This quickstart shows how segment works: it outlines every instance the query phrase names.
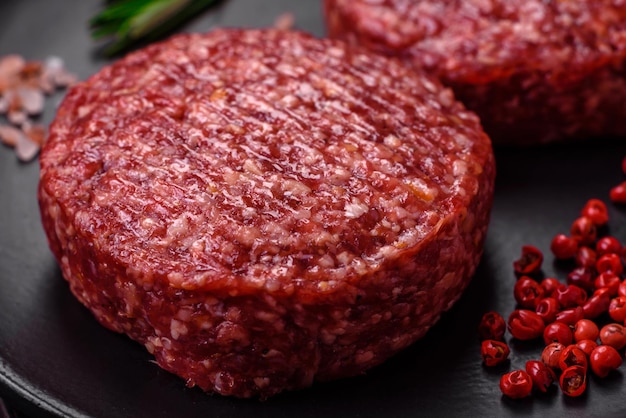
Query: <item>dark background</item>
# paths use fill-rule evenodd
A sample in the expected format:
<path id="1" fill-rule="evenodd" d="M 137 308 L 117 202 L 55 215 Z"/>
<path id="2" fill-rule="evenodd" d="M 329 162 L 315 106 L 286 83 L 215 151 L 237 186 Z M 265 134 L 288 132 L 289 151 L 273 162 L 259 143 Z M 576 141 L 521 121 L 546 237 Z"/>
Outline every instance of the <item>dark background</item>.
<path id="1" fill-rule="evenodd" d="M 476 327 L 484 311 L 497 310 L 506 315 L 514 309 L 512 261 L 519 256 L 521 245 L 533 244 L 547 252 L 552 235 L 566 231 L 588 198 L 597 197 L 607 201 L 609 188 L 625 179 L 619 166 L 626 151 L 625 140 L 591 139 L 582 143 L 523 149 L 496 149 L 498 172 L 495 203 L 483 261 L 465 295 L 422 340 L 384 364 L 361 377 L 317 385 L 307 390 L 283 394 L 264 402 L 224 398 L 185 388 L 183 381 L 157 368 L 142 346 L 102 328 L 71 295 L 49 251 L 40 224 L 36 196 L 38 163 L 19 164 L 12 150 L 0 145 L 0 392 L 10 404 L 31 416 L 154 417 L 299 417 L 520 416 L 626 417 L 626 386 L 621 371 L 604 380 L 590 378 L 588 394 L 578 399 L 566 399 L 555 387 L 551 393 L 516 402 L 502 397 L 497 384 L 503 372 L 523 367 L 526 360 L 540 356 L 541 344 L 512 342 L 511 362 L 493 371 L 481 365 Z M 102 3 L 82 0 L 0 1 L 0 55 L 19 53 L 30 59 L 42 60 L 51 55 L 63 57 L 69 69 L 86 78 L 108 62 L 96 56 L 97 46 L 89 39 L 86 22 Z M 294 12 L 297 28 L 322 36 L 324 32 L 319 0 L 226 0 L 218 7 L 194 20 L 185 31 L 205 31 L 217 25 L 254 27 L 269 26 L 282 12 Z M 625 211 L 609 204 L 612 219 L 609 232 L 626 241 Z M 564 278 L 564 271 L 556 266 L 548 253 L 544 267 L 545 274 Z M 62 94 L 50 98 L 43 122 L 49 123 Z"/>

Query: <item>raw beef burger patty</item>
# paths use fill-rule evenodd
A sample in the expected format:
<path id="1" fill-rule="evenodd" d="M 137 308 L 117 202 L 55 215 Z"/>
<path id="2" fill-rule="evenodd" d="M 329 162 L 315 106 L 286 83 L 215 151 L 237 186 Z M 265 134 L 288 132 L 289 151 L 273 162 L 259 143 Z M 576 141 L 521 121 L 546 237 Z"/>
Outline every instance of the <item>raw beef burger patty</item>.
<path id="1" fill-rule="evenodd" d="M 451 91 L 396 61 L 361 50 L 347 50 L 341 42 L 273 30 L 219 30 L 203 35 L 180 35 L 129 55 L 73 88 L 61 105 L 41 157 L 40 207 L 49 243 L 74 294 L 106 326 L 144 344 L 159 365 L 207 391 L 242 397 L 267 397 L 282 390 L 306 387 L 315 381 L 360 374 L 420 338 L 460 296 L 479 263 L 493 195 L 494 161 L 490 143 L 476 116 L 454 100 Z"/>
<path id="2" fill-rule="evenodd" d="M 626 41 L 626 2 L 621 0 L 377 0 L 324 0 L 329 32 L 332 37 L 342 38 L 385 54 L 398 56 L 425 68 L 454 90 L 457 98 L 478 113 L 487 132 L 495 143 L 520 145 L 543 143 L 556 140 L 608 135 L 626 135 Z"/>

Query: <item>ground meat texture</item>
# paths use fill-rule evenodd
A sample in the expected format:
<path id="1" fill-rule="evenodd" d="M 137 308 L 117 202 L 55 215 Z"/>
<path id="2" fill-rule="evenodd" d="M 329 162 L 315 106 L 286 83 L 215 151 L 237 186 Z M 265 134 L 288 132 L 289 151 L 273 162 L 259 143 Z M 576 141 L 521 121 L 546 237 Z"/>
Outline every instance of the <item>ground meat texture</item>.
<path id="1" fill-rule="evenodd" d="M 178 36 L 129 55 L 73 88 L 62 103 L 41 156 L 40 207 L 49 243 L 74 294 L 106 326 L 144 344 L 161 366 L 205 390 L 240 397 L 267 397 L 283 390 L 307 387 L 314 381 L 357 375 L 419 339 L 459 297 L 473 274 L 481 256 L 493 194 L 494 162 L 490 141 L 481 128 L 478 118 L 453 99 L 453 94 L 432 79 L 389 58 L 295 32 L 233 29 Z"/>
<path id="2" fill-rule="evenodd" d="M 626 135 L 626 124 L 618 122 L 626 118 L 626 2 L 619 0 L 580 0 L 558 1 L 533 0 L 324 0 L 329 35 L 363 45 L 381 53 L 398 56 L 426 69 L 454 89 L 457 98 L 479 114 L 487 132 L 495 143 L 520 145 L 543 143 L 557 140 L 597 136 Z"/>

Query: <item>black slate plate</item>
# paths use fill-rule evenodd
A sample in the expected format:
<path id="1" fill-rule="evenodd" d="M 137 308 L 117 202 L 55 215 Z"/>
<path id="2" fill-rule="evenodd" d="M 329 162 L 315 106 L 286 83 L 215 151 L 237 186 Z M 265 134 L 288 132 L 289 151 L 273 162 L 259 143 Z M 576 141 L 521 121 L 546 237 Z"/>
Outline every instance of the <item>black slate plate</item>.
<path id="1" fill-rule="evenodd" d="M 498 175 L 495 205 L 484 258 L 472 283 L 459 303 L 420 341 L 381 366 L 361 377 L 317 385 L 311 389 L 280 395 L 265 402 L 239 400 L 207 395 L 196 389 L 186 389 L 183 381 L 159 369 L 141 346 L 98 325 L 87 310 L 73 299 L 48 249 L 40 224 L 35 194 L 38 176 L 37 163 L 19 164 L 10 149 L 0 146 L 0 394 L 30 416 L 157 417 L 300 417 L 517 416 L 626 417 L 626 384 L 620 371 L 604 381 L 591 378 L 589 392 L 581 398 L 567 399 L 554 388 L 549 394 L 515 402 L 501 396 L 498 389 L 499 376 L 505 371 L 522 367 L 527 359 L 538 357 L 542 345 L 514 343 L 511 363 L 492 371 L 481 366 L 476 326 L 483 312 L 493 309 L 507 314 L 514 308 L 512 263 L 523 244 L 532 243 L 547 252 L 552 235 L 565 231 L 589 197 L 607 198 L 609 188 L 624 179 L 619 165 L 626 152 L 626 141 L 596 140 L 581 144 L 520 150 L 497 149 Z M 0 2 L 0 56 L 14 51 L 34 60 L 53 54 L 64 58 L 69 68 L 85 78 L 107 62 L 97 59 L 86 29 L 86 20 L 96 9 L 97 3 L 80 0 Z M 226 0 L 219 8 L 197 19 L 186 30 L 206 30 L 215 25 L 242 26 L 267 26 L 283 11 L 295 12 L 297 27 L 321 36 L 324 32 L 319 1 L 259 0 Z M 626 241 L 626 212 L 610 205 L 612 220 L 609 232 Z M 544 270 L 546 275 L 565 276 L 549 255 Z M 53 114 L 52 104 L 42 120 L 49 123 Z"/>

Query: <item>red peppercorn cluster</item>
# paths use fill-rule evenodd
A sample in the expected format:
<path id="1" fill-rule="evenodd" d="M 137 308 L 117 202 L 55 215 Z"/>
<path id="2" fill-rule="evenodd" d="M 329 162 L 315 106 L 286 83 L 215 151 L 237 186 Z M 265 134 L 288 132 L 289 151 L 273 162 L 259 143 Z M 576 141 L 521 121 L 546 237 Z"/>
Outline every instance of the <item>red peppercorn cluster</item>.
<path id="1" fill-rule="evenodd" d="M 489 312 L 484 315 L 479 326 L 479 333 L 482 339 L 481 352 L 485 366 L 491 367 L 503 363 L 511 353 L 504 339 L 506 328 L 514 339 L 524 340 L 543 339 L 546 345 L 539 360 L 528 361 L 524 370 L 517 370 L 504 374 L 499 383 L 503 394 L 511 398 L 524 398 L 534 391 L 545 392 L 556 381 L 565 395 L 572 397 L 580 396 L 587 388 L 589 371 L 602 379 L 621 366 L 626 345 L 626 281 L 624 275 L 625 248 L 616 237 L 601 234 L 609 220 L 608 210 L 604 202 L 598 199 L 590 199 L 584 206 L 579 217 L 572 224 L 568 235 L 559 233 L 552 240 L 550 249 L 556 259 L 572 261 L 573 267 L 564 282 L 554 277 L 539 279 L 544 256 L 538 248 L 530 245 L 523 246 L 521 257 L 512 264 L 517 278 L 513 291 L 518 308 L 509 315 L 507 322 L 499 313 Z M 626 204 L 626 182 L 624 182 L 624 201 L 615 200 L 611 193 L 611 200 Z"/>

